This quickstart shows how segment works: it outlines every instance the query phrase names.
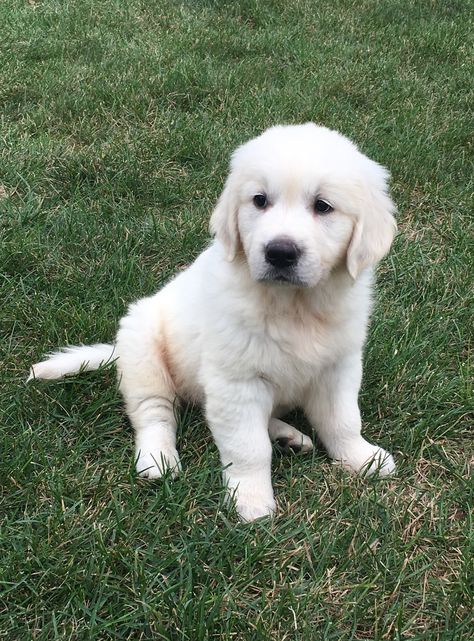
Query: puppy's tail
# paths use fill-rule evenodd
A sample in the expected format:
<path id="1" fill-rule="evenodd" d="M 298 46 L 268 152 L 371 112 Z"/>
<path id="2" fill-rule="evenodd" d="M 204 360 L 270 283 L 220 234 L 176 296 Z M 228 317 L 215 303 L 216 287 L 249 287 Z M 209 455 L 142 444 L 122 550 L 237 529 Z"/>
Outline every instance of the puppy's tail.
<path id="1" fill-rule="evenodd" d="M 64 348 L 61 350 L 50 354 L 47 360 L 34 364 L 30 370 L 30 374 L 27 380 L 38 379 L 57 379 L 84 371 L 89 371 L 98 369 L 102 365 L 106 365 L 110 363 L 114 360 L 114 354 L 115 346 L 111 344 L 94 344 L 96 345 L 73 346 Z"/>

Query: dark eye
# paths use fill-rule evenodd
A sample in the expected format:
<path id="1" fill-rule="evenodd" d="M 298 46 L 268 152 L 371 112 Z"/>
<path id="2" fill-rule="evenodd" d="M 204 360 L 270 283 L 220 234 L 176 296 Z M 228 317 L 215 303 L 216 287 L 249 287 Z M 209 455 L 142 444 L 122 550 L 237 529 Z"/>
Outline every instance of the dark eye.
<path id="1" fill-rule="evenodd" d="M 333 211 L 333 207 L 326 201 L 321 199 L 317 199 L 315 202 L 314 207 L 317 212 L 326 214 L 331 212 Z"/>
<path id="2" fill-rule="evenodd" d="M 259 209 L 264 209 L 267 205 L 268 203 L 267 198 L 265 194 L 256 194 L 253 198 L 253 202 L 255 206 Z"/>

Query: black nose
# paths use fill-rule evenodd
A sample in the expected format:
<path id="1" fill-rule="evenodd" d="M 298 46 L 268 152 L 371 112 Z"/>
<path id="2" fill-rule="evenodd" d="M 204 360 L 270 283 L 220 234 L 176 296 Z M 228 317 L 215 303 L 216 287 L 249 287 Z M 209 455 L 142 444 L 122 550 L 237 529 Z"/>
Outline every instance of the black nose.
<path id="1" fill-rule="evenodd" d="M 292 241 L 285 239 L 278 239 L 269 242 L 265 248 L 265 258 L 267 262 L 276 267 L 283 268 L 294 265 L 297 261 L 301 253 L 299 249 Z"/>

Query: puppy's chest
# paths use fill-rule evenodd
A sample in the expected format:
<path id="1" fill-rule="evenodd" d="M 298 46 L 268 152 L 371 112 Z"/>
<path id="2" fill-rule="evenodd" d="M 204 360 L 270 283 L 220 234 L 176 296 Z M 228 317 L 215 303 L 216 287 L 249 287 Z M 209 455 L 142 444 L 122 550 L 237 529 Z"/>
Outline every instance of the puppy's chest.
<path id="1" fill-rule="evenodd" d="M 221 360 L 222 367 L 234 372 L 236 376 L 260 376 L 271 382 L 276 388 L 288 391 L 289 396 L 294 396 L 305 387 L 328 365 L 335 362 L 352 347 L 354 335 L 346 320 L 337 317 L 333 314 L 324 315 L 308 309 L 288 306 L 273 309 L 269 307 L 256 313 L 255 307 L 227 316 L 220 317 L 213 327 L 219 331 L 213 333 L 212 342 Z"/>
<path id="2" fill-rule="evenodd" d="M 266 320 L 264 332 L 266 347 L 269 353 L 274 359 L 290 369 L 294 366 L 299 368 L 303 366 L 317 369 L 333 358 L 336 342 L 337 330 L 322 319 L 312 315 L 301 316 L 296 314 Z"/>
<path id="3" fill-rule="evenodd" d="M 249 372 L 261 377 L 269 382 L 274 389 L 276 403 L 284 405 L 293 405 L 298 403 L 304 391 L 322 368 L 332 359 L 334 355 L 326 344 L 326 337 L 319 331 L 303 328 L 287 323 L 282 326 L 278 322 L 266 323 L 261 332 L 255 334 L 247 352 Z"/>

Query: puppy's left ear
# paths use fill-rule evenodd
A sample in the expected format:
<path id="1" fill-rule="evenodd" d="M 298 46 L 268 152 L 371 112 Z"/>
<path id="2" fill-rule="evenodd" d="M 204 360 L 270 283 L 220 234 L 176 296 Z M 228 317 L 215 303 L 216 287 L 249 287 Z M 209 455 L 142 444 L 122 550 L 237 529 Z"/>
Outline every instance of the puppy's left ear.
<path id="1" fill-rule="evenodd" d="M 388 194 L 388 182 L 389 174 L 385 169 L 376 163 L 370 161 L 371 167 L 371 177 L 370 184 L 364 186 L 362 190 L 358 216 L 347 252 L 347 268 L 352 278 L 356 279 L 364 269 L 379 262 L 388 252 L 397 230 L 397 225 L 393 215 L 397 209 Z"/>
<path id="2" fill-rule="evenodd" d="M 240 237 L 238 227 L 238 202 L 231 174 L 227 179 L 223 192 L 219 198 L 210 220 L 210 230 L 217 240 L 221 242 L 226 251 L 226 257 L 229 262 L 233 261 L 240 247 Z"/>

